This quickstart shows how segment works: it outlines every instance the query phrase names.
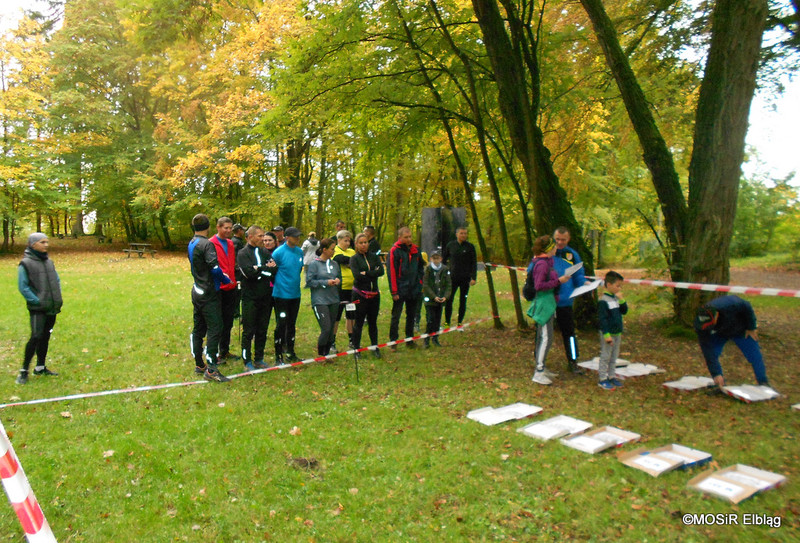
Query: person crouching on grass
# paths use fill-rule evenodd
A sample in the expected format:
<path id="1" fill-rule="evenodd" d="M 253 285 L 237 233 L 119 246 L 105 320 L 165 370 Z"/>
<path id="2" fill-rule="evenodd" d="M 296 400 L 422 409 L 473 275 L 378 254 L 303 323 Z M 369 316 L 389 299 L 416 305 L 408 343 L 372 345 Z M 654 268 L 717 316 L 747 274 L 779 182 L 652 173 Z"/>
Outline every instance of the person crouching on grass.
<path id="1" fill-rule="evenodd" d="M 624 279 L 618 272 L 610 271 L 605 276 L 605 292 L 598 302 L 598 315 L 599 321 L 601 350 L 599 364 L 599 387 L 608 390 L 613 390 L 624 385 L 616 376 L 615 371 L 616 361 L 619 355 L 620 346 L 623 329 L 623 317 L 628 311 L 627 303 L 623 300 L 621 290 Z"/>
<path id="2" fill-rule="evenodd" d="M 424 272 L 423 283 L 423 299 L 425 304 L 427 325 L 425 333 L 430 334 L 437 332 L 440 328 L 443 309 L 451 295 L 452 285 L 450 272 L 446 266 L 442 264 L 442 255 L 436 251 L 431 254 L 430 261 Z M 435 346 L 440 347 L 438 335 L 424 338 L 424 346 L 428 349 L 431 339 Z"/>

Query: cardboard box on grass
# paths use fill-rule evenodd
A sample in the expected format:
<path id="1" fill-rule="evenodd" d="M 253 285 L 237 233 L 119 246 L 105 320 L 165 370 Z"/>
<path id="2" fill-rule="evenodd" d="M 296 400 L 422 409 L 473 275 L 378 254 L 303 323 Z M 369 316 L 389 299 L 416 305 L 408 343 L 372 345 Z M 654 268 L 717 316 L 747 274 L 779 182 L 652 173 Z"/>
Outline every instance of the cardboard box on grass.
<path id="1" fill-rule="evenodd" d="M 649 450 L 642 448 L 626 453 L 618 454 L 618 460 L 624 464 L 643 471 L 655 477 L 675 469 L 684 469 L 699 466 L 712 460 L 711 454 L 677 444 L 672 444 L 667 446 Z"/>
<path id="2" fill-rule="evenodd" d="M 709 377 L 695 376 L 684 376 L 677 380 L 663 383 L 663 386 L 672 390 L 689 391 L 702 389 L 715 386 L 713 379 Z"/>
<path id="3" fill-rule="evenodd" d="M 725 386 L 721 389 L 728 395 L 746 403 L 770 400 L 778 397 L 780 394 L 768 386 L 750 385 L 739 385 L 735 386 Z"/>
<path id="4" fill-rule="evenodd" d="M 720 470 L 708 470 L 695 477 L 688 482 L 689 487 L 704 493 L 710 494 L 736 504 L 753 495 L 780 486 L 786 482 L 786 477 L 779 474 L 740 464 L 736 464 Z"/>
<path id="5" fill-rule="evenodd" d="M 575 449 L 592 454 L 611 448 L 619 447 L 629 442 L 638 440 L 642 437 L 638 434 L 610 426 L 605 426 L 585 433 L 571 437 L 566 437 L 559 440 L 564 444 Z"/>
<path id="6" fill-rule="evenodd" d="M 541 407 L 518 402 L 500 408 L 486 407 L 468 412 L 467 417 L 472 420 L 488 426 L 491 426 L 512 420 L 517 420 L 533 416 L 544 411 Z"/>
<path id="7" fill-rule="evenodd" d="M 564 415 L 559 415 L 549 419 L 527 425 L 518 429 L 517 432 L 542 440 L 548 440 L 555 439 L 569 435 L 579 434 L 592 427 L 592 423 L 587 422 Z"/>

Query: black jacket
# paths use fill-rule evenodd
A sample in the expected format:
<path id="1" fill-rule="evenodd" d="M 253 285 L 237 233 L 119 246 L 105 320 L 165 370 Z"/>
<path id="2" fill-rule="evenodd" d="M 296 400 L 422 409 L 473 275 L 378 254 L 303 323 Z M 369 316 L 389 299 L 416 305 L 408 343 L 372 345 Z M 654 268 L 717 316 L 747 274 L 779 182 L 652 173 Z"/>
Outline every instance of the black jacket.
<path id="1" fill-rule="evenodd" d="M 446 245 L 443 256 L 443 264 L 447 265 L 450 270 L 452 280 L 455 282 L 461 282 L 477 279 L 477 255 L 474 245 L 467 241 L 460 243 L 455 239 Z"/>
<path id="2" fill-rule="evenodd" d="M 273 283 L 278 266 L 270 267 L 266 265 L 270 262 L 274 262 L 270 251 L 262 247 L 255 247 L 248 244 L 237 253 L 236 264 L 237 274 L 242 275 L 242 297 L 250 299 L 268 297 L 272 296 Z"/>
<path id="3" fill-rule="evenodd" d="M 26 303 L 30 312 L 43 312 L 50 315 L 54 315 L 59 313 L 63 304 L 59 278 L 55 270 L 54 264 L 46 255 L 43 257 L 31 248 L 26 248 L 23 259 L 18 263 L 26 272 L 30 288 L 39 299 L 39 304 Z"/>
<path id="4" fill-rule="evenodd" d="M 357 254 L 350 258 L 350 268 L 354 277 L 354 288 L 363 291 L 375 292 L 379 291 L 377 278 L 384 275 L 384 267 L 379 256 L 368 251 L 365 255 Z M 365 275 L 360 274 L 366 271 Z"/>

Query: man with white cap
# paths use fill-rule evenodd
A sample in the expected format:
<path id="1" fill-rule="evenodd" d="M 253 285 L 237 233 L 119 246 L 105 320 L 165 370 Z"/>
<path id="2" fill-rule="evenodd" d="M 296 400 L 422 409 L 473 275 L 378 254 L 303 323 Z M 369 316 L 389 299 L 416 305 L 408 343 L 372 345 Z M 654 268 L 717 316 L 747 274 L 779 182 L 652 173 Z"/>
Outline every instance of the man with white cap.
<path id="1" fill-rule="evenodd" d="M 21 294 L 25 298 L 30 316 L 31 336 L 26 344 L 23 365 L 16 380 L 17 384 L 27 384 L 29 367 L 35 353 L 37 357 L 37 363 L 33 374 L 53 376 L 58 375 L 46 367 L 46 357 L 52 330 L 56 321 L 56 315 L 60 312 L 63 303 L 59 277 L 52 261 L 48 258 L 49 239 L 45 234 L 36 232 L 29 236 L 26 250 L 18 268 L 18 287 Z"/>

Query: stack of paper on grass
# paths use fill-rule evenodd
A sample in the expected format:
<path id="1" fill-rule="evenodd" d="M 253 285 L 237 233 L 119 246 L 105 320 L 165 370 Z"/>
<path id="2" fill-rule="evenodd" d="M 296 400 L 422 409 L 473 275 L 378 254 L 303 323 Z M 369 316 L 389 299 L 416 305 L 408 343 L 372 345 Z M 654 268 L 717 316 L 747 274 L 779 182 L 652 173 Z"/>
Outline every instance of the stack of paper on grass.
<path id="1" fill-rule="evenodd" d="M 605 426 L 583 434 L 571 437 L 563 438 L 560 441 L 567 446 L 592 454 L 614 447 L 618 447 L 628 442 L 640 439 L 641 435 L 609 426 Z"/>
<path id="2" fill-rule="evenodd" d="M 590 428 L 592 423 L 587 422 L 564 415 L 560 415 L 546 420 L 530 424 L 516 430 L 519 432 L 529 436 L 544 440 L 556 439 L 564 436 L 578 434 Z"/>
<path id="3" fill-rule="evenodd" d="M 727 394 L 735 398 L 748 403 L 759 401 L 771 400 L 779 396 L 779 393 L 767 386 L 747 385 L 739 385 L 737 386 L 726 386 L 722 387 L 723 391 Z"/>
<path id="4" fill-rule="evenodd" d="M 676 381 L 672 381 L 663 383 L 664 387 L 677 390 L 682 390 L 687 391 L 692 390 L 696 390 L 709 387 L 714 386 L 714 382 L 712 378 L 708 377 L 689 376 L 685 376 Z"/>
<path id="5" fill-rule="evenodd" d="M 579 366 L 587 369 L 595 371 L 599 371 L 599 357 L 595 357 L 591 360 L 578 363 Z M 625 366 L 627 366 L 631 363 L 629 361 L 624 359 L 618 358 L 616 362 L 616 368 L 618 369 Z"/>
<path id="6" fill-rule="evenodd" d="M 618 459 L 624 464 L 643 471 L 653 476 L 657 476 L 677 468 L 684 469 L 688 467 L 698 466 L 710 461 L 712 456 L 708 453 L 676 444 L 649 450 L 643 448 L 627 453 L 619 454 Z"/>
<path id="7" fill-rule="evenodd" d="M 650 364 L 632 363 L 620 368 L 617 368 L 615 372 L 617 376 L 621 376 L 625 378 L 636 377 L 666 372 L 662 369 Z"/>
<path id="8" fill-rule="evenodd" d="M 758 492 L 762 492 L 782 485 L 787 480 L 784 476 L 742 464 L 738 464 L 719 470 L 709 470 L 690 480 L 688 486 L 702 492 L 714 495 L 734 503 L 738 503 Z"/>
<path id="9" fill-rule="evenodd" d="M 532 416 L 542 412 L 543 408 L 523 403 L 515 403 L 500 408 L 486 407 L 468 412 L 467 417 L 472 420 L 476 421 L 485 425 L 490 426 L 498 424 L 512 420 L 516 420 Z"/>

